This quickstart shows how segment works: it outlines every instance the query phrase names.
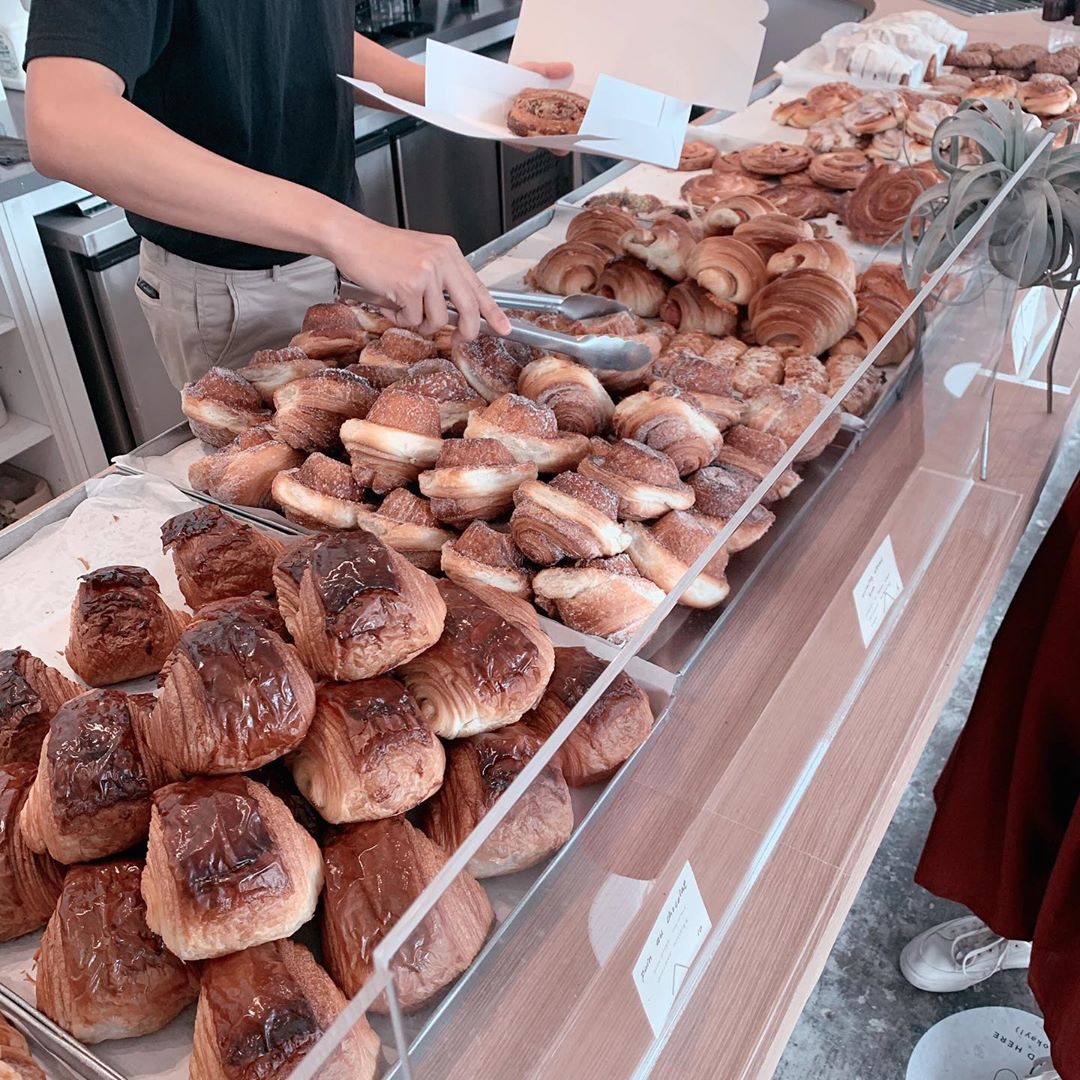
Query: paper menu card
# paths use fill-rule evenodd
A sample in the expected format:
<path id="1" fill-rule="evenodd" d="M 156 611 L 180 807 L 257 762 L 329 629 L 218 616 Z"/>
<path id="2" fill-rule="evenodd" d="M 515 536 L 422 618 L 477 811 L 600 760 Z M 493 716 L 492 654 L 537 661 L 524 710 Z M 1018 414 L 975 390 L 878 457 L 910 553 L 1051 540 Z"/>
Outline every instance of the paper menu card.
<path id="1" fill-rule="evenodd" d="M 511 55 L 511 63 L 565 61 L 574 63 L 576 85 L 588 94 L 602 72 L 687 102 L 734 112 L 746 106 L 752 91 L 765 38 L 764 21 L 770 11 L 766 0 L 665 0 L 661 5 L 652 0 L 523 0 Z"/>
<path id="2" fill-rule="evenodd" d="M 576 135 L 548 136 L 523 139 L 511 134 L 505 123 L 512 98 L 522 90 L 547 83 L 534 73 L 434 41 L 428 41 L 425 62 L 426 105 L 420 106 L 386 93 L 375 84 L 342 76 L 347 82 L 390 107 L 447 130 L 467 136 L 504 141 L 514 145 L 579 151 L 632 159 L 670 167 L 676 165 L 682 148 L 690 106 L 661 93 L 607 75 L 596 80 L 581 132 Z M 547 85 L 579 91 L 579 83 L 565 80 Z"/>

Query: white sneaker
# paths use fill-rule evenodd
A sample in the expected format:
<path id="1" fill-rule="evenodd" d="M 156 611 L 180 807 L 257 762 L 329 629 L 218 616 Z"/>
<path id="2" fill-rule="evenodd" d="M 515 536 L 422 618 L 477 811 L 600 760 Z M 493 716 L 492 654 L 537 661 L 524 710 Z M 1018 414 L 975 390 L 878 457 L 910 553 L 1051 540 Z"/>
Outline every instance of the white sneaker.
<path id="1" fill-rule="evenodd" d="M 925 931 L 912 940 L 903 950 L 900 957 L 900 969 L 909 982 L 919 989 L 935 992 L 951 992 L 964 990 L 984 981 L 1001 970 L 1024 969 L 1030 967 L 1031 943 L 1011 940 L 996 935 L 976 916 L 966 916 L 946 922 Z"/>
<path id="2" fill-rule="evenodd" d="M 1029 1075 L 1029 1080 L 1062 1080 L 1061 1074 L 1054 1068 L 1051 1058 L 1047 1057 L 1036 1061 Z"/>

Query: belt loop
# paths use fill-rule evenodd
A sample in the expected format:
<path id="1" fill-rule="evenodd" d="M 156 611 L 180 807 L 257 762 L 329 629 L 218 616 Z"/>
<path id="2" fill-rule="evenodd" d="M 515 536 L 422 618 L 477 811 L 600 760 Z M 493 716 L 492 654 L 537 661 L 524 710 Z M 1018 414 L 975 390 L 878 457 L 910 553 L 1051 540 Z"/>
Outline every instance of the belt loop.
<path id="1" fill-rule="evenodd" d="M 279 277 L 280 265 L 274 264 L 272 268 L 272 272 L 271 276 L 273 281 L 278 283 Z"/>

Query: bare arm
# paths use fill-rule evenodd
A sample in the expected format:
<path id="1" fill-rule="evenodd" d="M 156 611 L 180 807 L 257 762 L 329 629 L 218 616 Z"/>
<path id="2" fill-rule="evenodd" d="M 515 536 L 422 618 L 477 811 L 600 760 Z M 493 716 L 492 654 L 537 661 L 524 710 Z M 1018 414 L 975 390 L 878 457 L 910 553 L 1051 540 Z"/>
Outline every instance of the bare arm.
<path id="1" fill-rule="evenodd" d="M 354 37 L 354 49 L 353 74 L 355 78 L 374 83 L 393 96 L 419 104 L 425 104 L 425 73 L 424 66 L 398 55 L 358 33 Z M 387 108 L 384 104 L 356 90 L 355 95 L 359 103 L 382 109 Z"/>

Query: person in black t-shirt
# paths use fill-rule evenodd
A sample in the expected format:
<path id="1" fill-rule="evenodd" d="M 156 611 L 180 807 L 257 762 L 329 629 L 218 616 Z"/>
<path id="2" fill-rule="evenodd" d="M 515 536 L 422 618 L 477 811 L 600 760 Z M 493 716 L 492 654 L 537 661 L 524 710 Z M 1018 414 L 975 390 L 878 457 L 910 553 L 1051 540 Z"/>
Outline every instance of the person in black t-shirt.
<path id="1" fill-rule="evenodd" d="M 385 311 L 399 324 L 430 334 L 447 322 L 446 293 L 459 313 L 458 333 L 466 341 L 476 336 L 482 316 L 503 332 L 509 325 L 451 238 L 390 228 L 364 217 L 354 166 L 353 92 L 337 75 L 353 73 L 404 99 L 423 102 L 424 69 L 353 32 L 354 0 L 57 0 L 34 0 L 27 45 L 27 130 L 33 164 L 43 174 L 72 182 L 124 207 L 142 240 L 138 294 L 172 381 L 178 387 L 213 366 L 243 364 L 257 348 L 281 345 L 297 330 L 308 305 L 333 298 L 339 272 L 385 301 Z M 550 79 L 569 74 L 569 64 L 528 65 Z"/>

